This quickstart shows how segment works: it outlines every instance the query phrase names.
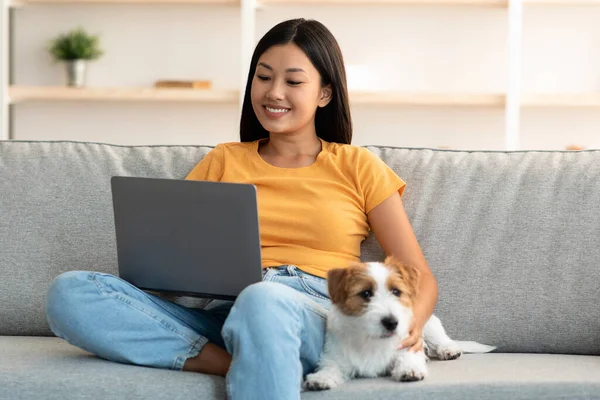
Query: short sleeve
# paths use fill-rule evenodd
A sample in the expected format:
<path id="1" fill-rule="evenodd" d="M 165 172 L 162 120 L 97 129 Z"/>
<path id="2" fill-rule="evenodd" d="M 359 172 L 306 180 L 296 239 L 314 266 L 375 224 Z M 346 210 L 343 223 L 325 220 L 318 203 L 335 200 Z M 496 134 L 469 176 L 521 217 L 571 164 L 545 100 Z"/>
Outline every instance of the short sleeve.
<path id="1" fill-rule="evenodd" d="M 389 197 L 395 192 L 398 192 L 402 197 L 406 184 L 384 161 L 366 148 L 361 148 L 358 160 L 357 170 L 359 184 L 364 197 L 365 213 L 368 213 L 378 205 Z"/>
<path id="2" fill-rule="evenodd" d="M 223 169 L 224 165 L 223 161 L 224 153 L 222 145 L 218 145 L 207 153 L 197 165 L 192 170 L 185 179 L 188 180 L 216 181 L 220 181 L 223 173 Z"/>

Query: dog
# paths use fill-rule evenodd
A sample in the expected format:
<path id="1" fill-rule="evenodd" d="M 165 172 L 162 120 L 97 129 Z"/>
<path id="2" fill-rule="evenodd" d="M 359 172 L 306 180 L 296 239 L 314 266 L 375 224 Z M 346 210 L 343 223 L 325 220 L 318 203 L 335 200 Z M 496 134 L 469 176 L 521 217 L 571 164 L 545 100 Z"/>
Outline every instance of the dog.
<path id="1" fill-rule="evenodd" d="M 339 268 L 328 271 L 327 281 L 332 307 L 327 319 L 325 345 L 316 371 L 306 376 L 302 386 L 303 390 L 324 390 L 331 389 L 350 379 L 389 376 L 396 381 L 420 381 L 428 376 L 427 364 L 428 359 L 449 360 L 457 359 L 464 352 L 478 353 L 493 351 L 495 347 L 472 342 L 458 342 L 451 339 L 446 333 L 440 320 L 433 314 L 423 328 L 424 351 L 412 352 L 407 349 L 398 349 L 401 341 L 409 335 L 409 328 L 413 314 L 412 307 L 418 288 L 419 272 L 416 268 L 406 265 L 391 257 L 387 257 L 384 262 L 356 263 L 347 268 Z"/>

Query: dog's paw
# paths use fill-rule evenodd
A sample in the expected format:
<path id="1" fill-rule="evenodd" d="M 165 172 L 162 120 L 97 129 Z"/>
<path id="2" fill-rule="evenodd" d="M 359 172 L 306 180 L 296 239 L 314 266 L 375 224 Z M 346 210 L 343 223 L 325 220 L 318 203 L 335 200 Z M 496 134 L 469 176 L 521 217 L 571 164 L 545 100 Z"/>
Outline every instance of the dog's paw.
<path id="1" fill-rule="evenodd" d="M 302 385 L 302 389 L 306 390 L 315 391 L 328 390 L 337 387 L 341 383 L 337 376 L 319 371 L 319 372 L 308 374 Z"/>
<path id="2" fill-rule="evenodd" d="M 405 353 L 399 357 L 391 373 L 391 378 L 397 381 L 408 382 L 419 381 L 424 379 L 428 376 L 428 371 L 426 363 L 426 356 L 422 353 Z"/>
<path id="3" fill-rule="evenodd" d="M 418 381 L 422 380 L 426 378 L 428 374 L 427 368 L 423 365 L 424 366 L 418 366 L 410 367 L 406 366 L 402 368 L 397 368 L 393 370 L 391 376 L 393 380 L 404 382 L 409 382 Z"/>
<path id="4" fill-rule="evenodd" d="M 427 346 L 427 354 L 430 358 L 440 360 L 453 360 L 458 358 L 461 356 L 462 352 L 460 348 L 456 342 L 451 341 L 437 347 L 431 346 Z"/>

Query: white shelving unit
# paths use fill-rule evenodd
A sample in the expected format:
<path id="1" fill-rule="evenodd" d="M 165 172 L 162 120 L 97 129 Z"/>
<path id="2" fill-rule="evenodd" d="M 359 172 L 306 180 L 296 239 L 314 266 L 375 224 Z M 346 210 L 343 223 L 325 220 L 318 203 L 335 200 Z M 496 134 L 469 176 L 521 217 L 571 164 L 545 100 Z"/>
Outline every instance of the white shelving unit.
<path id="1" fill-rule="evenodd" d="M 8 0 L 1 0 L 0 19 L 0 140 L 10 138 L 10 114 L 9 91 L 9 79 L 10 75 L 9 64 L 10 47 L 9 26 L 9 7 Z"/>
<path id="2" fill-rule="evenodd" d="M 256 13 L 273 5 L 280 7 L 286 5 L 309 5 L 315 7 L 322 5 L 337 5 L 392 6 L 405 7 L 414 6 L 497 7 L 505 9 L 508 24 L 507 81 L 505 92 L 493 94 L 457 93 L 350 92 L 350 101 L 352 105 L 400 107 L 406 106 L 457 107 L 482 107 L 503 109 L 505 122 L 504 135 L 504 147 L 509 150 L 520 149 L 520 112 L 525 107 L 600 107 L 600 94 L 522 94 L 521 75 L 523 31 L 523 9 L 527 6 L 567 6 L 600 5 L 600 0 L 2 0 L 2 18 L 0 22 L 0 37 L 2 44 L 2 72 L 0 82 L 2 106 L 0 110 L 1 132 L 0 139 L 11 139 L 11 108 L 28 101 L 95 101 L 164 102 L 225 103 L 241 105 L 247 74 L 247 69 L 256 41 Z M 84 7 L 88 4 L 132 4 L 140 7 L 151 4 L 167 4 L 175 6 L 179 4 L 214 5 L 237 8 L 240 14 L 240 43 L 241 59 L 239 75 L 239 90 L 229 91 L 215 89 L 208 90 L 157 89 L 149 87 L 97 87 L 75 88 L 48 86 L 26 86 L 10 84 L 10 8 L 39 4 L 64 4 L 64 2 Z"/>
<path id="3" fill-rule="evenodd" d="M 519 150 L 519 136 L 521 100 L 521 77 L 522 33 L 522 21 L 523 5 L 522 0 L 510 0 L 508 7 L 508 80 L 505 111 L 505 132 L 504 143 L 506 150 Z"/>

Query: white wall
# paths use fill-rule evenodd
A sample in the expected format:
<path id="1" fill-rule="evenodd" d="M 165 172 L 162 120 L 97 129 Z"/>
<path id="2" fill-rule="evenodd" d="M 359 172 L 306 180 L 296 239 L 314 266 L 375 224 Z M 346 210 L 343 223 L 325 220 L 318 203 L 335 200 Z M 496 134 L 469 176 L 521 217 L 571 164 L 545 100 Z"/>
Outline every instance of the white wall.
<path id="1" fill-rule="evenodd" d="M 211 79 L 215 88 L 238 89 L 240 62 L 240 23 L 238 7 L 195 5 L 48 5 L 19 8 L 14 13 L 14 83 L 21 85 L 63 85 L 64 77 L 61 66 L 52 64 L 44 47 L 52 36 L 81 24 L 92 33 L 100 33 L 106 55 L 90 65 L 88 86 L 151 86 L 156 79 Z M 257 13 L 257 39 L 278 21 L 299 16 L 318 19 L 330 28 L 340 43 L 352 78 L 357 67 L 368 67 L 364 83 L 351 81 L 349 86 L 359 89 L 434 92 L 503 93 L 507 84 L 507 10 L 502 8 L 386 6 L 302 7 L 270 6 Z M 33 102 L 14 105 L 14 136 L 18 139 L 53 139 L 86 140 L 127 144 L 168 144 L 173 143 L 210 144 L 237 139 L 239 111 L 236 105 L 112 102 Z M 524 16 L 523 69 L 523 88 L 526 93 L 579 92 L 598 92 L 600 84 L 600 7 L 536 7 L 526 9 Z M 422 147 L 446 146 L 467 149 L 502 149 L 504 145 L 504 110 L 500 108 L 476 107 L 432 107 L 354 106 L 355 144 L 379 144 Z M 521 148 L 562 148 L 571 143 L 600 149 L 600 109 L 524 108 L 521 114 Z"/>
<path id="2" fill-rule="evenodd" d="M 534 7 L 526 9 L 524 14 L 523 73 L 523 91 L 529 93 L 575 93 L 586 92 L 599 93 L 600 86 L 600 7 Z M 527 108 L 522 111 L 521 126 L 521 147 L 546 149 L 561 148 L 571 144 L 582 145 L 588 148 L 600 148 L 600 108 Z"/>

